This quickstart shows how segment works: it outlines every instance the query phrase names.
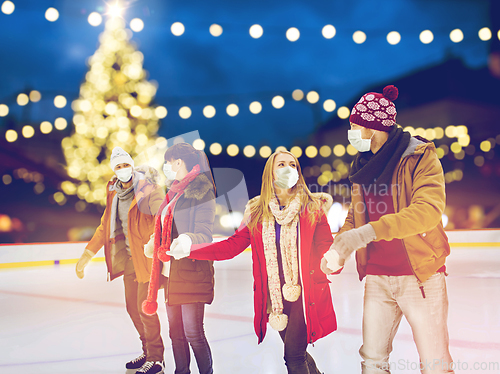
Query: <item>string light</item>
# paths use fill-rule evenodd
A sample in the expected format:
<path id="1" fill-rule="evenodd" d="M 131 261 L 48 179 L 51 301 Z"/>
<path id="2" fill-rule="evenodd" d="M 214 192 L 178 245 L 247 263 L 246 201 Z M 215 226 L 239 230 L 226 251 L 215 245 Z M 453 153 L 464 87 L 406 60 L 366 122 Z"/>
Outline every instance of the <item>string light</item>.
<path id="1" fill-rule="evenodd" d="M 193 148 L 197 149 L 198 150 L 204 150 L 205 146 L 205 142 L 201 139 L 195 139 L 193 143 Z"/>
<path id="2" fill-rule="evenodd" d="M 268 146 L 262 146 L 259 151 L 259 155 L 263 158 L 268 158 L 272 153 L 272 151 L 270 147 Z"/>
<path id="3" fill-rule="evenodd" d="M 263 29 L 261 25 L 255 24 L 256 25 L 252 25 L 249 30 L 250 36 L 255 39 L 262 37 L 263 33 Z"/>
<path id="4" fill-rule="evenodd" d="M 292 92 L 292 98 L 297 101 L 299 101 L 303 99 L 304 98 L 304 94 L 302 90 L 298 89 L 297 89 Z"/>
<path id="5" fill-rule="evenodd" d="M 233 117 L 239 114 L 239 109 L 237 105 L 235 104 L 231 104 L 227 106 L 226 111 L 229 116 Z"/>
<path id="6" fill-rule="evenodd" d="M 491 39 L 492 38 L 492 34 L 491 30 L 487 27 L 483 27 L 485 28 L 480 29 L 478 33 L 479 38 L 483 41 L 487 41 Z"/>
<path id="7" fill-rule="evenodd" d="M 8 115 L 9 111 L 9 107 L 8 106 L 4 104 L 0 104 L 0 117 L 4 117 Z"/>
<path id="8" fill-rule="evenodd" d="M 4 14 L 9 15 L 13 13 L 15 9 L 15 6 L 13 2 L 9 1 L 5 1 L 2 3 L 1 10 Z"/>
<path id="9" fill-rule="evenodd" d="M 307 94 L 306 98 L 309 103 L 314 104 L 318 102 L 319 100 L 319 94 L 315 91 L 311 91 Z"/>
<path id="10" fill-rule="evenodd" d="M 45 13 L 45 17 L 48 21 L 53 22 L 54 22 L 59 18 L 59 14 L 58 10 L 52 7 L 51 7 L 47 9 Z"/>
<path id="11" fill-rule="evenodd" d="M 394 45 L 398 44 L 401 40 L 401 36 L 397 31 L 393 31 L 389 33 L 388 32 L 387 39 L 388 43 L 392 45 Z"/>
<path id="12" fill-rule="evenodd" d="M 239 147 L 237 145 L 233 144 L 232 144 L 227 147 L 227 152 L 229 156 L 234 157 L 239 154 Z"/>
<path id="13" fill-rule="evenodd" d="M 334 100 L 330 99 L 326 100 L 325 101 L 323 104 L 323 107 L 326 112 L 332 112 L 335 110 L 336 106 L 336 104 Z"/>
<path id="14" fill-rule="evenodd" d="M 206 118 L 212 118 L 214 117 L 216 113 L 216 109 L 212 106 L 210 105 L 204 106 L 203 113 Z"/>
<path id="15" fill-rule="evenodd" d="M 212 154 L 216 156 L 217 155 L 219 155 L 222 151 L 222 146 L 218 143 L 212 143 L 209 149 Z"/>
<path id="16" fill-rule="evenodd" d="M 289 28 L 286 33 L 286 36 L 289 41 L 293 42 L 297 41 L 300 37 L 300 32 L 297 28 L 293 27 L 291 28 Z"/>
<path id="17" fill-rule="evenodd" d="M 137 18 L 135 18 L 130 21 L 130 27 L 134 32 L 138 32 L 142 31 L 144 27 L 144 23 L 141 19 Z"/>
<path id="18" fill-rule="evenodd" d="M 281 96 L 275 96 L 272 100 L 272 104 L 274 108 L 279 109 L 281 109 L 285 104 L 284 98 Z"/>
<path id="19" fill-rule="evenodd" d="M 187 119 L 191 117 L 192 112 L 190 108 L 186 106 L 184 106 L 179 109 L 179 116 L 183 119 Z"/>
<path id="20" fill-rule="evenodd" d="M 424 44 L 428 44 L 432 42 L 434 38 L 434 37 L 433 33 L 429 30 L 425 30 L 421 32 L 419 36 L 420 41 Z"/>
<path id="21" fill-rule="evenodd" d="M 353 35 L 353 41 L 357 44 L 361 44 L 365 42 L 367 38 L 365 33 L 361 31 L 355 31 Z"/>
<path id="22" fill-rule="evenodd" d="M 185 32 L 185 28 L 183 24 L 179 22 L 174 22 L 176 23 L 172 24 L 171 29 L 172 34 L 176 36 L 180 36 Z"/>
<path id="23" fill-rule="evenodd" d="M 243 154 L 248 158 L 249 158 L 253 157 L 256 153 L 256 151 L 255 147 L 251 145 L 246 145 L 243 150 Z"/>
<path id="24" fill-rule="evenodd" d="M 262 106 L 260 102 L 255 101 L 250 104 L 249 109 L 251 113 L 256 114 L 260 113 L 262 110 Z"/>
<path id="25" fill-rule="evenodd" d="M 334 26 L 332 25 L 327 25 L 323 27 L 322 32 L 323 37 L 327 39 L 332 39 L 336 34 L 336 30 Z"/>
<path id="26" fill-rule="evenodd" d="M 220 25 L 216 24 L 212 24 L 209 29 L 210 34 L 215 37 L 219 37 L 223 32 L 223 29 Z"/>
<path id="27" fill-rule="evenodd" d="M 290 151 L 295 157 L 300 158 L 302 156 L 302 152 L 303 153 L 301 148 L 297 146 L 295 146 L 291 148 Z"/>
<path id="28" fill-rule="evenodd" d="M 97 12 L 91 12 L 88 17 L 88 21 L 90 25 L 95 27 L 99 26 L 102 22 L 102 15 Z"/>
<path id="29" fill-rule="evenodd" d="M 454 30 L 450 32 L 450 38 L 452 42 L 457 43 L 461 42 L 462 41 L 464 37 L 463 32 L 459 29 L 454 29 Z"/>
<path id="30" fill-rule="evenodd" d="M 39 91 L 35 90 L 34 90 L 30 92 L 29 96 L 29 100 L 33 102 L 39 102 L 41 99 L 41 93 Z"/>

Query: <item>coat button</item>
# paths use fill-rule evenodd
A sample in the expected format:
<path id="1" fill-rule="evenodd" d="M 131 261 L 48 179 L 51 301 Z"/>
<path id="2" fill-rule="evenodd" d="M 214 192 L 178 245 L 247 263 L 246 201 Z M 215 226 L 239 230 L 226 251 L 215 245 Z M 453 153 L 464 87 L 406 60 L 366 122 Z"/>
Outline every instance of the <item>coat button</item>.
<path id="1" fill-rule="evenodd" d="M 427 233 L 424 232 L 422 235 L 424 237 L 426 237 Z"/>
<path id="2" fill-rule="evenodd" d="M 312 302 L 311 301 L 310 306 L 314 306 L 315 304 L 316 303 Z"/>
<path id="3" fill-rule="evenodd" d="M 314 337 L 316 334 L 317 333 L 313 332 L 310 334 Z"/>
<path id="4" fill-rule="evenodd" d="M 311 270 L 310 273 L 312 276 L 314 274 L 314 270 Z"/>

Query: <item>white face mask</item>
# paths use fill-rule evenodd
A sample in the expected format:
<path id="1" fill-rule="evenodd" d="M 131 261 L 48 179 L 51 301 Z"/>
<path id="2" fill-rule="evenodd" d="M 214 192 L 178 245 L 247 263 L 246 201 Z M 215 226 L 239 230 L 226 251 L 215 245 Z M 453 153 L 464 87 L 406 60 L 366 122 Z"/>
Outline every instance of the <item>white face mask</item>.
<path id="1" fill-rule="evenodd" d="M 172 181 L 176 179 L 176 176 L 177 172 L 172 171 L 172 167 L 171 163 L 165 163 L 163 166 L 163 171 L 168 181 Z"/>
<path id="2" fill-rule="evenodd" d="M 276 186 L 282 189 L 287 189 L 291 188 L 295 186 L 299 178 L 297 169 L 288 166 L 275 170 L 277 178 L 275 181 Z"/>
<path id="3" fill-rule="evenodd" d="M 350 143 L 354 148 L 360 152 L 366 152 L 370 150 L 371 146 L 371 138 L 369 139 L 363 139 L 361 134 L 361 130 L 348 130 L 348 139 Z"/>
<path id="4" fill-rule="evenodd" d="M 117 177 L 120 181 L 125 183 L 131 180 L 132 176 L 132 167 L 128 167 L 120 169 L 119 169 L 115 171 L 115 173 Z"/>

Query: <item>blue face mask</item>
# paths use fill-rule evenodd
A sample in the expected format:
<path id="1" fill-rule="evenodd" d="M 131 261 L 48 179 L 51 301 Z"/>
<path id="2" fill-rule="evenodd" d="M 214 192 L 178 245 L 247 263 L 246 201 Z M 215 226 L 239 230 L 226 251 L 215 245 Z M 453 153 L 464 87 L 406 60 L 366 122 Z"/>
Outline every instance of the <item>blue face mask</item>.
<path id="1" fill-rule="evenodd" d="M 360 152 L 366 152 L 370 150 L 371 146 L 371 138 L 369 139 L 363 139 L 361 134 L 361 130 L 348 130 L 348 139 L 350 143 L 354 148 Z"/>

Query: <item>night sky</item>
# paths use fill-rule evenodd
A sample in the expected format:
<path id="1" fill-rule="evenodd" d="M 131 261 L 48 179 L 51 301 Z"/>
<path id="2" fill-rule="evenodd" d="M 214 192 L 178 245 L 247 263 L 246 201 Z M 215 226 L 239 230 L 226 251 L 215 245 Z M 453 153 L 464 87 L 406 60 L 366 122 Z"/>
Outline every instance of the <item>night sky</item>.
<path id="1" fill-rule="evenodd" d="M 218 142 L 225 146 L 234 143 L 241 147 L 248 145 L 291 146 L 313 134 L 317 125 L 335 115 L 322 109 L 322 102 L 332 98 L 338 107 L 350 104 L 373 85 L 389 84 L 396 79 L 456 57 L 472 68 L 485 67 L 487 60 L 489 42 L 481 41 L 478 36 L 479 29 L 490 25 L 489 2 L 481 0 L 446 0 L 330 1 L 318 0 L 296 1 L 233 1 L 141 0 L 129 2 L 123 16 L 127 24 L 136 17 L 144 21 L 144 29 L 133 34 L 132 40 L 144 55 L 144 67 L 149 73 L 149 79 L 157 81 L 159 86 L 154 104 L 166 106 L 168 114 L 163 121 L 158 135 L 169 137 L 197 129 L 206 143 Z M 91 12 L 106 13 L 106 3 L 101 0 L 13 0 L 16 9 L 10 16 L 0 12 L 0 104 L 9 105 L 11 118 L 35 124 L 62 116 L 70 120 L 72 116 L 70 105 L 60 110 L 54 107 L 53 98 L 59 94 L 66 96 L 70 102 L 78 97 L 79 88 L 88 69 L 85 61 L 97 50 L 99 34 L 104 30 L 104 22 L 94 28 L 86 19 Z M 320 116 L 315 118 L 310 103 L 293 101 L 291 94 L 296 89 L 319 92 Z M 35 89 L 42 93 L 42 100 L 20 108 L 16 103 L 17 94 Z M 435 34 L 433 42 L 426 45 L 419 41 L 419 33 L 427 28 Z M 336 35 L 331 39 L 325 39 L 320 32 L 327 23 L 336 27 Z M 264 30 L 262 38 L 254 39 L 248 33 L 252 24 L 260 24 Z M 385 38 L 391 30 L 401 33 L 401 43 L 391 46 Z M 175 37 L 169 29 L 174 22 L 182 22 L 186 28 L 183 35 Z M 50 6 L 59 10 L 59 20 L 50 23 L 45 17 L 45 12 Z M 464 32 L 464 40 L 453 44 L 448 34 L 457 27 Z M 299 28 L 300 38 L 293 43 L 284 36 L 289 27 Z M 352 36 L 357 29 L 366 32 L 367 40 L 362 44 L 354 43 Z M 204 117 L 202 111 L 205 105 L 213 105 L 218 113 L 211 120 Z M 178 111 L 181 106 L 189 106 L 193 113 L 189 120 L 180 119 Z M 270 102 L 276 94 L 286 99 L 282 109 L 274 109 Z M 248 106 L 253 101 L 260 101 L 264 109 L 257 115 L 250 113 Z M 223 34 L 216 38 L 209 33 L 209 26 L 215 23 L 222 26 Z M 226 106 L 233 103 L 241 109 L 236 117 L 226 115 Z M 2 137 L 6 129 L 5 121 L 0 117 Z"/>

